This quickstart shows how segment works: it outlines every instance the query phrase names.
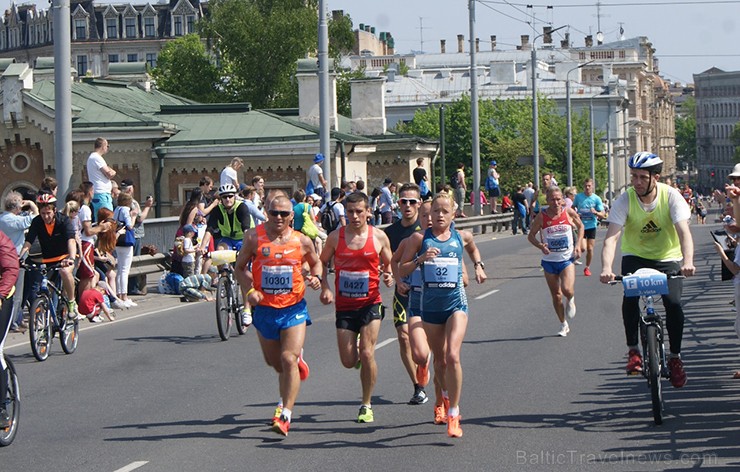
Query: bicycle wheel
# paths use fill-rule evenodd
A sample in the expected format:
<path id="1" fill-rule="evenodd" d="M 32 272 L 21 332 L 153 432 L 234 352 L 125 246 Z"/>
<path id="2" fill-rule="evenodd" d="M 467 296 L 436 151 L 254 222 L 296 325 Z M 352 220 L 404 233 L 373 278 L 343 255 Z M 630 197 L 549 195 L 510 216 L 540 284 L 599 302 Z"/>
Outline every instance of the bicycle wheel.
<path id="1" fill-rule="evenodd" d="M 655 425 L 661 425 L 663 421 L 663 405 L 661 379 L 661 375 L 660 356 L 658 342 L 658 327 L 653 325 L 648 325 L 646 329 L 646 333 L 648 349 L 648 380 L 651 392 L 652 408 Z"/>
<path id="2" fill-rule="evenodd" d="M 8 376 L 8 386 L 6 398 L 4 399 L 6 411 L 11 420 L 11 426 L 5 429 L 0 429 L 0 447 L 8 446 L 12 443 L 18 431 L 20 412 L 20 393 L 19 384 L 15 368 L 11 360 L 6 357 L 5 360 L 7 364 L 7 370 L 5 374 Z"/>
<path id="3" fill-rule="evenodd" d="M 241 310 L 245 305 L 242 294 L 241 288 L 237 285 L 232 289 L 235 293 L 234 292 L 232 296 L 232 305 L 234 318 L 237 330 L 240 335 L 244 335 L 248 331 L 248 326 L 244 326 L 242 323 L 241 314 Z"/>
<path id="4" fill-rule="evenodd" d="M 60 341 L 63 351 L 67 354 L 71 354 L 75 352 L 78 343 L 79 323 L 76 319 L 71 322 L 67 317 L 68 309 L 66 303 L 62 301 L 58 306 L 58 313 L 59 335 Z"/>
<path id="5" fill-rule="evenodd" d="M 230 300 L 229 293 L 231 285 L 230 281 L 226 275 L 222 275 L 219 279 L 217 286 L 216 303 L 216 314 L 217 326 L 220 338 L 224 341 L 228 340 L 230 335 L 231 325 Z"/>
<path id="6" fill-rule="evenodd" d="M 50 352 L 53 335 L 50 316 L 50 301 L 47 296 L 43 295 L 38 297 L 33 301 L 30 309 L 29 328 L 30 343 L 33 355 L 39 361 L 45 361 L 48 357 Z"/>

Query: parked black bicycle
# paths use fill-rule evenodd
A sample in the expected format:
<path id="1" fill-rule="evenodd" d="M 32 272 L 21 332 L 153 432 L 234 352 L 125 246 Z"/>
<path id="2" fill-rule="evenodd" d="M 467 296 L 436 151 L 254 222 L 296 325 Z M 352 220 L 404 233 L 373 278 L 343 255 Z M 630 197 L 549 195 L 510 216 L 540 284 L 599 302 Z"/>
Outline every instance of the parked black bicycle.
<path id="1" fill-rule="evenodd" d="M 651 392 L 652 410 L 655 424 L 660 425 L 663 421 L 664 403 L 662 393 L 661 378 L 669 379 L 670 377 L 663 338 L 664 334 L 662 316 L 655 310 L 654 297 L 669 294 L 667 279 L 672 278 L 685 278 L 681 275 L 667 274 L 653 269 L 644 268 L 638 270 L 634 273 L 623 276 L 616 276 L 614 281 L 608 284 L 622 283 L 626 297 L 641 297 L 639 325 L 643 356 L 643 367 L 642 374 L 647 380 Z"/>
<path id="2" fill-rule="evenodd" d="M 3 406 L 10 420 L 10 424 L 4 428 L 0 428 L 0 447 L 9 446 L 13 441 L 18 431 L 20 414 L 20 391 L 18 379 L 15 367 L 11 360 L 6 356 L 4 356 L 4 361 L 7 367 L 0 375 L 5 375 L 7 383 L 7 392 L 5 398 L 1 399 Z"/>
<path id="3" fill-rule="evenodd" d="M 62 267 L 58 264 L 39 264 L 24 262 L 24 267 L 29 270 L 38 271 L 42 276 L 39 292 L 31 304 L 29 311 L 29 332 L 31 347 L 34 357 L 39 361 L 45 361 L 49 356 L 54 336 L 59 333 L 60 343 L 64 352 L 70 354 L 74 353 L 78 345 L 79 323 L 76 319 L 72 320 L 68 319 L 68 301 L 61 288 L 61 279 L 58 272 Z"/>

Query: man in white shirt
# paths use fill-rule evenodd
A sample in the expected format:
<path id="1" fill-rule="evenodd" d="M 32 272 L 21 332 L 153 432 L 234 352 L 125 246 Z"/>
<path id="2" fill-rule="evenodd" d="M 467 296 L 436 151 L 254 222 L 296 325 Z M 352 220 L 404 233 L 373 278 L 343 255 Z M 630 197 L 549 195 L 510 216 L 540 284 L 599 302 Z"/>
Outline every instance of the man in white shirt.
<path id="1" fill-rule="evenodd" d="M 222 171 L 220 175 L 220 186 L 225 186 L 223 185 L 229 184 L 233 185 L 237 190 L 239 187 L 238 176 L 237 172 L 243 167 L 243 159 L 236 157 L 232 159 L 230 164 L 225 167 Z"/>
<path id="2" fill-rule="evenodd" d="M 95 149 L 89 156 L 86 164 L 89 181 L 93 182 L 94 196 L 91 202 L 92 208 L 92 215 L 94 219 L 97 217 L 98 210 L 104 207 L 113 210 L 112 188 L 111 179 L 116 175 L 116 171 L 109 167 L 103 157 L 109 151 L 109 145 L 107 140 L 103 138 L 97 138 L 94 145 Z"/>
<path id="3" fill-rule="evenodd" d="M 307 189 L 312 190 L 311 192 L 307 191 L 307 194 L 315 193 L 323 199 L 326 195 L 327 183 L 323 175 L 323 170 L 321 165 L 325 159 L 324 155 L 320 153 L 317 153 L 314 158 L 314 163 L 307 172 L 308 182 Z"/>

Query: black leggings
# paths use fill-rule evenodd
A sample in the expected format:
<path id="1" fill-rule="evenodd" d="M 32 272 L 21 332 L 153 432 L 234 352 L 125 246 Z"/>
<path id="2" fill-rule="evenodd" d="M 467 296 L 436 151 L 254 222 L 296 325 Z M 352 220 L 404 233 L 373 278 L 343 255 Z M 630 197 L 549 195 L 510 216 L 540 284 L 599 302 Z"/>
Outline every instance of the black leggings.
<path id="1" fill-rule="evenodd" d="M 10 327 L 13 303 L 13 297 L 2 300 L 2 306 L 0 310 L 0 356 L 3 356 L 3 350 L 6 338 Z M 5 407 L 4 401 L 7 395 L 7 376 L 5 371 L 3 368 L 0 374 L 0 408 L 4 409 Z"/>
<path id="2" fill-rule="evenodd" d="M 683 279 L 668 279 L 669 294 L 661 296 L 666 314 L 666 327 L 669 337 L 671 354 L 680 354 L 684 323 L 684 314 L 681 303 Z M 627 345 L 634 346 L 639 344 L 639 297 L 623 297 L 622 312 Z M 672 274 L 680 271 L 681 265 L 678 261 L 664 262 L 655 261 L 633 256 L 623 256 L 622 261 L 622 275 L 633 273 L 641 268 L 651 268 L 663 272 Z"/>

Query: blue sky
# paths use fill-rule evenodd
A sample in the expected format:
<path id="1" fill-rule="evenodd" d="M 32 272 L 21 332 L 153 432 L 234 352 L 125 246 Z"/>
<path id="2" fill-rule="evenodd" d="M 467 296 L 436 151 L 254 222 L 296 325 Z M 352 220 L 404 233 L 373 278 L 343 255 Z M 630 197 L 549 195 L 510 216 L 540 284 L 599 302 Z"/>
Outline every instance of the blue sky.
<path id="1" fill-rule="evenodd" d="M 726 71 L 740 71 L 740 1 L 698 1 L 678 0 L 671 2 L 663 0 L 637 2 L 632 0 L 607 0 L 601 4 L 599 17 L 595 1 L 561 0 L 538 3 L 529 2 L 534 8 L 526 8 L 527 3 L 501 0 L 479 0 L 476 4 L 476 36 L 486 42 L 491 35 L 496 35 L 499 49 L 512 49 L 519 44 L 521 34 L 532 34 L 531 19 L 534 11 L 537 34 L 550 22 L 553 27 L 571 25 L 554 34 L 558 42 L 562 33 L 569 30 L 572 44 L 583 47 L 585 36 L 590 33 L 595 36 L 600 26 L 606 41 L 618 39 L 621 25 L 626 37 L 647 36 L 652 43 L 660 62 L 661 75 L 671 80 L 691 84 L 693 75 L 715 66 Z M 350 15 L 356 28 L 362 22 L 376 27 L 376 32 L 389 31 L 395 39 L 397 53 L 406 53 L 420 48 L 422 32 L 425 51 L 439 52 L 439 39 L 446 39 L 448 52 L 456 49 L 456 36 L 464 33 L 467 43 L 469 37 L 468 0 L 325 0 L 330 10 L 341 9 Z M 481 50 L 490 48 L 490 44 L 481 42 Z"/>

